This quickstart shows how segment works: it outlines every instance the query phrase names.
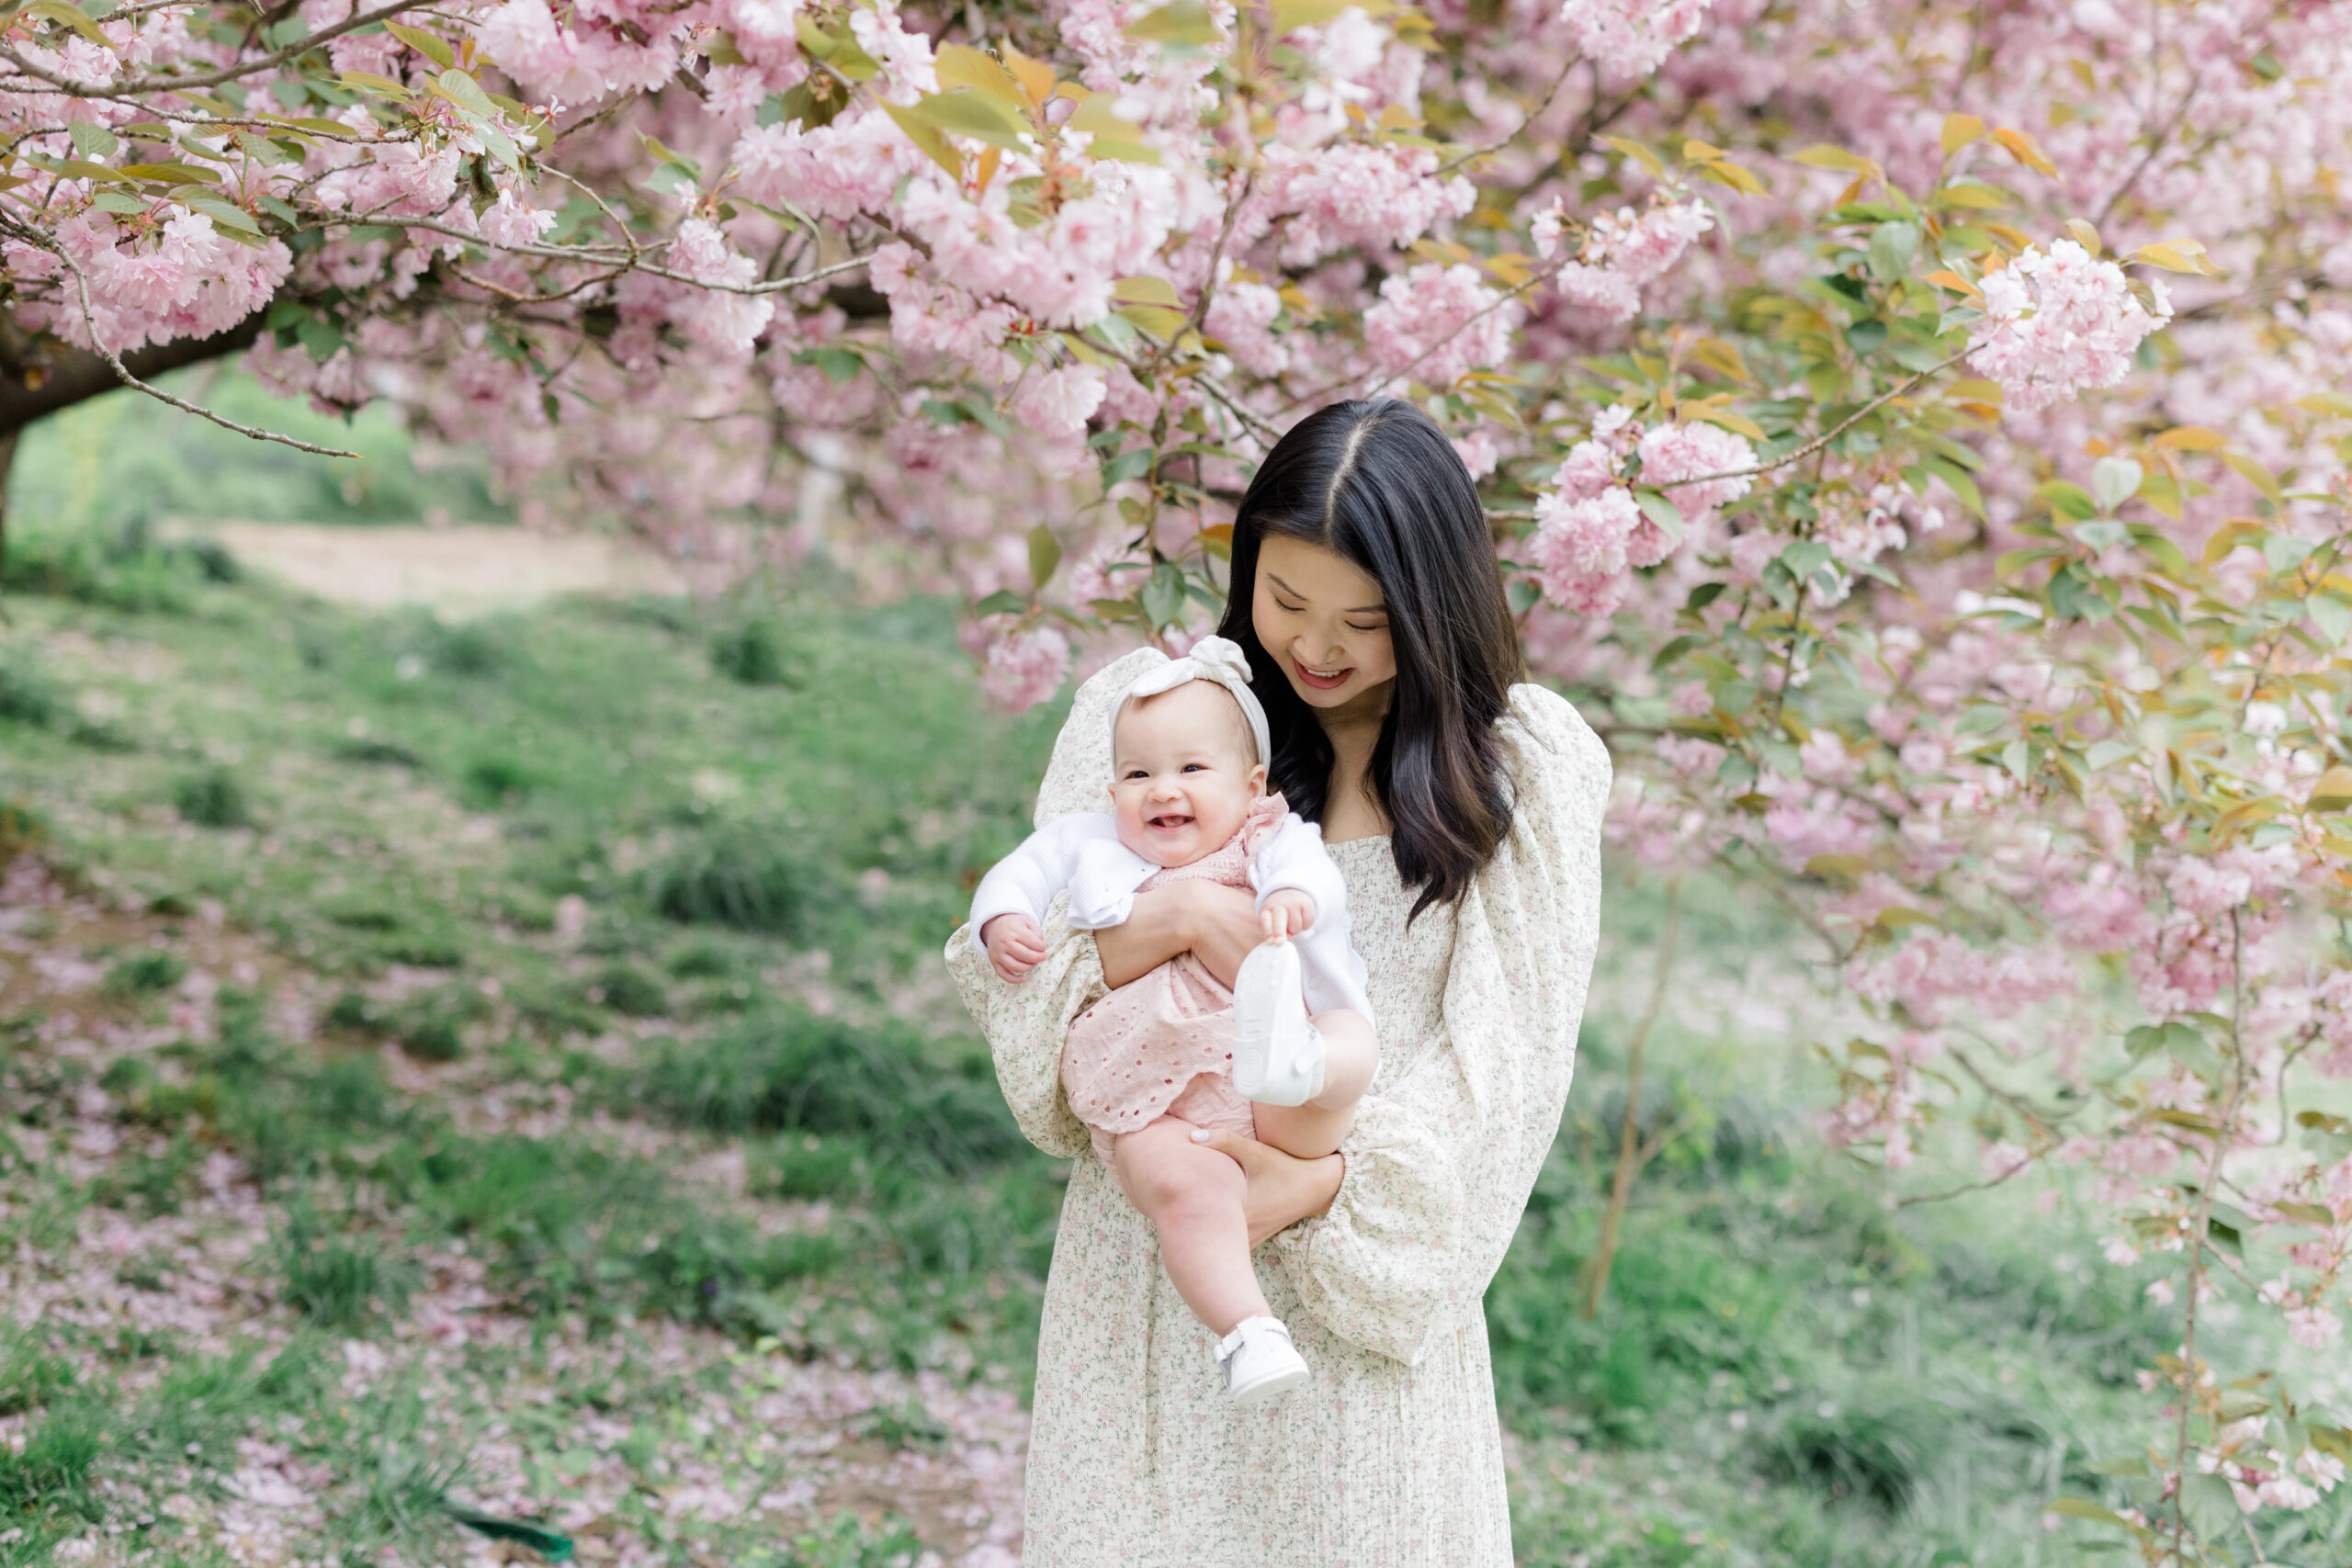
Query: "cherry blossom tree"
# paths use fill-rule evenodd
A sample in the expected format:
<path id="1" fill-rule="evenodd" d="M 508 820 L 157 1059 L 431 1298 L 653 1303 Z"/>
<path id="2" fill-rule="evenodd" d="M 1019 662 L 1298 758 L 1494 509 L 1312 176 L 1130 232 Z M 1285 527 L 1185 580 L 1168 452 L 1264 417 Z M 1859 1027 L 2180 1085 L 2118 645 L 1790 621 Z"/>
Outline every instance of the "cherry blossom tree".
<path id="1" fill-rule="evenodd" d="M 2352 1226 L 2352 1122 L 2303 1104 L 2310 1078 L 2352 1078 L 2352 993 L 2340 939 L 2352 791 L 2343 659 L 2352 238 L 2335 186 L 2351 128 L 2352 13 L 2259 0 L 1963 4 L 1957 0 L 1071 0 L 929 10 L 890 0 L 14 1 L 0 29 L 1 177 L 0 437 L 79 396 L 231 351 L 275 387 L 344 411 L 387 400 L 442 438 L 482 442 L 530 521 L 616 518 L 724 573 L 822 551 L 874 591 L 960 594 L 987 690 L 1019 707 L 1139 637 L 1181 646 L 1220 604 L 1231 510 L 1259 454 L 1303 413 L 1339 396 L 1408 396 L 1443 423 L 1486 491 L 1532 654 L 1608 734 L 1621 768 L 1612 829 L 1638 863 L 1727 868 L 1785 900 L 1867 1026 L 1823 1051 L 1839 1092 L 1825 1130 L 1909 1200 L 1943 1195 L 1905 1174 L 1931 1122 L 1979 1137 L 1982 1188 L 2069 1166 L 2113 1218 L 2109 1255 L 2179 1313 L 2180 1344 L 2143 1375 L 2160 1416 L 2107 1496 L 2052 1505 L 2124 1532 L 2149 1562 L 2210 1561 L 2249 1533 L 2279 1542 L 2344 1472 L 2352 1438 L 2281 1378 L 2216 1364 L 2199 1308 L 2234 1294 L 2311 1349 L 2337 1345 Z"/>

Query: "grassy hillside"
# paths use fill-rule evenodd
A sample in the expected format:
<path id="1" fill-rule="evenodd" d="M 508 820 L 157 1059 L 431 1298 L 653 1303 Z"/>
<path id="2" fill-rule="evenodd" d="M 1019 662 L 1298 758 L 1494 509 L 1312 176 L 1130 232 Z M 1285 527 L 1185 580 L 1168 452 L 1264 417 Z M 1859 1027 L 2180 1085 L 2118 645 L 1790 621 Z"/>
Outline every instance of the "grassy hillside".
<path id="1" fill-rule="evenodd" d="M 355 616 L 288 595 L 220 558 L 99 529 L 34 526 L 18 543 L 0 682 L 0 1561 L 212 1562 L 537 1560 L 458 1517 L 541 1521 L 583 1561 L 842 1565 L 1012 1560 L 1030 1346 L 1063 1172 L 1018 1140 L 937 959 L 977 873 L 1017 840 L 1058 715 L 987 715 L 937 606 L 848 610 L 820 593 L 705 605 L 579 604 L 468 625 Z M 1697 896 L 1641 1111 L 1664 1150 L 1642 1179 L 1603 1314 L 1577 1313 L 1623 1102 L 1622 1055 L 1649 989 L 1660 893 L 1620 878 L 1571 1112 L 1489 1304 L 1525 1563 L 1551 1568 L 1698 1564 L 2060 1564 L 2085 1560 L 2088 1527 L 2042 1528 L 2043 1502 L 2110 1485 L 2090 1466 L 2133 1446 L 2134 1371 L 2165 1347 L 2163 1327 L 2059 1205 L 2029 1220 L 2031 1197 L 1895 1212 L 1811 1140 L 1793 1013 L 1810 1003 L 1763 917 L 1733 897 Z M 2352 1509 L 2331 1498 L 2300 1562 L 2352 1562 Z"/>

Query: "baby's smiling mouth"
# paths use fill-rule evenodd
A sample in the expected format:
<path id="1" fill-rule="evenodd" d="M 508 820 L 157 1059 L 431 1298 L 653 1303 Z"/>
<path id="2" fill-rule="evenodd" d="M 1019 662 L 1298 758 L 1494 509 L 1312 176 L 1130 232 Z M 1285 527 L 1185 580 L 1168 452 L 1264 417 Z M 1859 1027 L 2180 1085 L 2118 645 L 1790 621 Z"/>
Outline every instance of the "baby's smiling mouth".
<path id="1" fill-rule="evenodd" d="M 1193 823 L 1193 818 L 1187 814 L 1163 813 L 1146 818 L 1146 825 L 1156 829 L 1174 830 L 1188 827 Z"/>

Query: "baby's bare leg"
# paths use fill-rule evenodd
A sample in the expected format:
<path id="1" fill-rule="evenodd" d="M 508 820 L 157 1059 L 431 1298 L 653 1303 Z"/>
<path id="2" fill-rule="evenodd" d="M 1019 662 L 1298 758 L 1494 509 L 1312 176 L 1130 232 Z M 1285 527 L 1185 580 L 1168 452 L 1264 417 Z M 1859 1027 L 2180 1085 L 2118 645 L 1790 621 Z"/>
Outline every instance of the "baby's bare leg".
<path id="1" fill-rule="evenodd" d="M 1319 1096 L 1295 1108 L 1253 1104 L 1256 1137 L 1261 1141 L 1300 1158 L 1317 1158 L 1336 1151 L 1351 1128 L 1356 1107 L 1379 1066 L 1376 1032 L 1368 1019 L 1350 1010 L 1336 1010 L 1315 1016 L 1312 1022 L 1323 1038 L 1326 1053 L 1325 1089 Z"/>
<path id="2" fill-rule="evenodd" d="M 1114 1144 L 1114 1169 L 1133 1203 L 1155 1224 L 1169 1279 L 1194 1314 L 1219 1337 L 1227 1334 L 1245 1318 L 1271 1314 L 1250 1261 L 1244 1202 L 1246 1182 L 1239 1167 L 1229 1156 L 1192 1144 L 1193 1123 L 1165 1115 L 1136 1133 L 1118 1135 Z"/>

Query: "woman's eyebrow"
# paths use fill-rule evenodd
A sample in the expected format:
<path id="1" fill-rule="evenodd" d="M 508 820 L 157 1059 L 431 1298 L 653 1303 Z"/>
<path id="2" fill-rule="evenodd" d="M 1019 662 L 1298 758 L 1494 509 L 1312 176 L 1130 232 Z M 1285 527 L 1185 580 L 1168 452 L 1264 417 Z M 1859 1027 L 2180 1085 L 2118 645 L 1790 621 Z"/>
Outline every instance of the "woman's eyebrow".
<path id="1" fill-rule="evenodd" d="M 1304 602 L 1308 597 L 1269 570 L 1266 574 L 1268 581 L 1282 592 Z M 1386 614 L 1385 602 L 1372 604 L 1348 608 L 1341 611 L 1341 615 L 1377 614 Z"/>

